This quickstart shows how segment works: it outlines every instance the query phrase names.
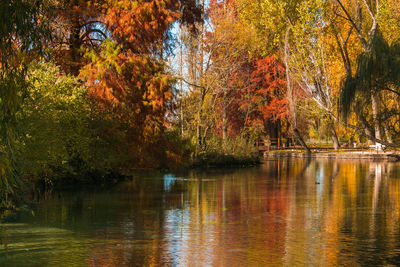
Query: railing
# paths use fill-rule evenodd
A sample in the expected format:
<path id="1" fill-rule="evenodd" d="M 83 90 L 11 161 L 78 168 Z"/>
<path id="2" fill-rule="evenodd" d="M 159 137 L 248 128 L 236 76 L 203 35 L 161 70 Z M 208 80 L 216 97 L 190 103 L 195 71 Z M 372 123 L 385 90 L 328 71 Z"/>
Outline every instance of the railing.
<path id="1" fill-rule="evenodd" d="M 258 149 L 261 152 L 273 150 L 296 149 L 304 149 L 300 144 L 296 144 L 295 140 L 292 138 L 288 139 L 284 138 L 282 141 L 282 138 L 263 138 L 257 139 L 255 145 Z M 376 145 L 364 146 L 358 146 L 356 147 L 345 143 L 340 146 L 340 150 L 376 150 Z M 334 149 L 332 144 L 327 145 L 319 144 L 316 145 L 312 144 L 308 144 L 308 147 L 314 151 L 329 151 Z M 382 145 L 382 149 L 385 150 L 386 146 Z"/>
<path id="2" fill-rule="evenodd" d="M 260 151 L 278 150 L 281 149 L 285 146 L 282 146 L 281 138 L 271 138 L 267 139 L 257 139 L 256 141 L 256 145 Z"/>

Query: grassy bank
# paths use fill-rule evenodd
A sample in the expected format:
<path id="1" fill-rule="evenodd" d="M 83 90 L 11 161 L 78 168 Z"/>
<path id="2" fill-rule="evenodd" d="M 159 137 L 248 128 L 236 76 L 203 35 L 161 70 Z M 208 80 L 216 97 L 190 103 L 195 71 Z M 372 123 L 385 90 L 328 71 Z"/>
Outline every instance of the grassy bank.
<path id="1" fill-rule="evenodd" d="M 200 167 L 210 168 L 236 167 L 253 166 L 260 164 L 260 158 L 257 154 L 253 154 L 236 156 L 231 154 L 209 153 L 205 153 L 200 155 L 192 162 L 191 167 L 194 168 L 202 168 Z"/>

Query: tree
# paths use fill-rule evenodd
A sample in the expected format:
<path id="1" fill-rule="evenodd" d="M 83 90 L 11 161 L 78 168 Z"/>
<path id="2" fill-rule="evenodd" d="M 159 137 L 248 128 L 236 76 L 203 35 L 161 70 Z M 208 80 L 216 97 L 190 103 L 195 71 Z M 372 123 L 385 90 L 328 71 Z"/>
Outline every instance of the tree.
<path id="1" fill-rule="evenodd" d="M 331 79 L 328 73 L 329 72 L 327 63 L 329 62 L 327 53 L 328 47 L 325 41 L 329 27 L 327 23 L 327 5 L 325 1 L 314 1 L 302 1 L 299 7 L 299 17 L 296 27 L 293 27 L 293 46 L 290 59 L 290 63 L 293 73 L 293 78 L 297 84 L 305 94 L 308 99 L 315 103 L 320 110 L 320 114 L 326 117 L 329 130 L 334 147 L 337 150 L 340 146 L 334 125 L 337 120 L 336 112 L 334 108 L 335 96 L 333 92 Z"/>
<path id="2" fill-rule="evenodd" d="M 269 128 L 269 134 L 271 138 L 278 138 L 281 125 L 281 121 L 286 120 L 288 111 L 286 93 L 285 66 L 274 56 L 268 56 L 263 59 L 255 60 L 253 64 L 253 70 L 250 76 L 250 84 L 248 88 L 243 90 L 244 92 L 241 109 L 246 112 L 246 124 L 254 126 L 258 124 L 261 124 L 263 128 Z"/>
<path id="3" fill-rule="evenodd" d="M 53 2 L 51 8 L 49 16 L 51 20 L 52 38 L 48 45 L 52 48 L 58 64 L 62 66 L 63 70 L 74 75 L 78 75 L 81 68 L 85 65 L 84 52 L 88 50 L 98 49 L 102 41 L 107 38 L 107 30 L 104 25 L 102 19 L 106 2 L 106 0 L 99 0 L 95 1 L 87 0 L 58 0 Z"/>
<path id="4" fill-rule="evenodd" d="M 266 51 L 276 50 L 281 51 L 280 56 L 285 65 L 286 75 L 288 118 L 292 131 L 309 154 L 311 152 L 299 131 L 297 124 L 298 120 L 297 117 L 298 113 L 297 111 L 296 86 L 290 61 L 292 51 L 291 47 L 294 41 L 291 37 L 292 33 L 296 30 L 296 27 L 301 27 L 300 14 L 299 10 L 301 6 L 302 1 L 297 0 L 293 1 L 286 1 L 265 0 L 261 1 L 240 1 L 241 5 L 241 17 L 248 23 L 257 29 L 261 35 L 265 36 L 265 38 L 270 45 L 265 48 Z"/>
<path id="5" fill-rule="evenodd" d="M 163 60 L 168 47 L 169 31 L 173 23 L 181 17 L 180 8 L 188 5 L 188 3 L 181 5 L 180 1 L 164 1 L 160 0 L 144 1 L 120 1 L 110 0 L 103 20 L 105 25 L 110 33 L 110 39 L 106 39 L 101 46 L 100 52 L 92 51 L 86 55 L 90 63 L 83 68 L 81 74 L 90 90 L 90 96 L 97 102 L 100 107 L 113 113 L 113 118 L 123 123 L 122 130 L 125 136 L 125 140 L 134 154 L 144 154 L 153 152 L 163 136 L 167 103 L 171 100 L 173 77 L 166 72 L 166 65 Z M 134 164 L 139 165 L 146 164 L 137 160 Z"/>
<path id="6" fill-rule="evenodd" d="M 219 119 L 221 131 L 222 139 L 225 146 L 228 135 L 228 128 L 233 125 L 235 121 L 240 124 L 236 128 L 242 127 L 244 123 L 239 121 L 245 118 L 239 115 L 240 99 L 242 90 L 249 85 L 249 76 L 251 71 L 249 54 L 254 51 L 257 44 L 255 32 L 251 29 L 246 27 L 240 20 L 237 15 L 236 6 L 233 1 L 225 1 L 221 3 L 215 1 L 211 1 L 209 6 L 208 15 L 213 26 L 213 31 L 207 33 L 206 45 L 212 64 L 205 72 L 207 87 L 212 88 L 212 91 L 216 98 L 216 102 L 219 108 Z"/>
<path id="7" fill-rule="evenodd" d="M 387 88 L 381 81 L 385 80 L 390 83 L 391 78 L 386 75 L 386 71 L 391 72 L 387 64 L 386 55 L 391 52 L 383 37 L 380 25 L 381 13 L 387 11 L 394 4 L 390 1 L 374 1 L 370 2 L 364 1 L 348 1 L 348 3 L 340 0 L 336 0 L 336 4 L 343 17 L 345 17 L 352 30 L 354 31 L 362 47 L 362 51 L 357 58 L 357 70 L 355 76 L 351 71 L 350 60 L 346 58 L 345 49 L 341 49 L 343 60 L 346 64 L 346 76 L 343 80 L 341 99 L 341 109 L 345 117 L 348 115 L 351 104 L 355 106 L 360 106 L 360 100 L 365 102 L 371 105 L 372 113 L 373 136 L 370 130 L 365 132 L 369 139 L 375 141 L 377 150 L 381 150 L 381 145 L 384 141 L 380 115 L 381 111 L 380 103 L 381 91 Z M 366 119 L 358 112 L 360 121 L 364 128 L 368 128 Z M 356 91 L 365 91 L 363 97 L 358 97 L 356 102 Z M 396 69 L 397 62 L 391 62 Z M 361 86 L 369 86 L 366 88 L 361 89 Z M 350 12 L 355 8 L 356 12 Z M 385 124 L 383 128 L 388 128 Z M 380 73 L 384 76 L 379 77 Z M 339 45 L 343 43 L 339 41 Z"/>
<path id="8" fill-rule="evenodd" d="M 384 40 L 382 35 L 378 34 L 373 40 L 371 51 L 365 52 L 359 55 L 357 59 L 357 69 L 355 74 L 351 76 L 347 76 L 343 83 L 340 101 L 341 105 L 341 109 L 343 116 L 348 116 L 350 110 L 350 106 L 355 99 L 357 93 L 368 97 L 372 89 L 374 94 L 383 91 L 387 91 L 400 97 L 399 86 L 400 88 L 400 61 L 397 59 L 400 54 L 400 43 L 394 42 L 391 46 Z M 371 97 L 374 119 L 373 120 L 379 122 L 374 131 L 379 133 L 375 136 L 377 140 L 382 140 L 380 121 L 378 118 L 377 101 L 375 97 Z"/>
<path id="9" fill-rule="evenodd" d="M 79 86 L 78 78 L 62 73 L 58 67 L 51 63 L 41 63 L 35 62 L 29 65 L 27 76 L 30 85 L 27 91 L 27 97 L 22 105 L 21 110 L 17 113 L 18 121 L 18 128 L 21 133 L 16 149 L 17 165 L 23 179 L 30 182 L 40 178 L 46 185 L 50 185 L 58 179 L 67 177 L 71 179 L 76 175 L 85 176 L 88 171 L 88 162 L 97 167 L 95 157 L 97 151 L 94 148 L 93 143 L 97 140 L 96 135 L 91 127 L 91 115 L 90 106 L 86 97 L 86 88 Z M 102 164 L 107 165 L 107 157 L 103 157 Z"/>
<path id="10" fill-rule="evenodd" d="M 15 169 L 14 144 L 17 137 L 16 124 L 16 113 L 19 109 L 28 84 L 25 78 L 27 64 L 41 49 L 42 34 L 45 28 L 45 22 L 41 16 L 44 4 L 40 1 L 10 0 L 0 1 L 0 15 L 1 19 L 0 38 L 0 114 L 0 138 L 1 142 L 0 147 L 1 154 L 0 161 L 0 170 L 1 174 L 0 185 L 0 210 L 4 207 L 9 208 L 10 203 L 8 197 L 9 194 L 13 192 L 13 189 L 17 184 Z"/>

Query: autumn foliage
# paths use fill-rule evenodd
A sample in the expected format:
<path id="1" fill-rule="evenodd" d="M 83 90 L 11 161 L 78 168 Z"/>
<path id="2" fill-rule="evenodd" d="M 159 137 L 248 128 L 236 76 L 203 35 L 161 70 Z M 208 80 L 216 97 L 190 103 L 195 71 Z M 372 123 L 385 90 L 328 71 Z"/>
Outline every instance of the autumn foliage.
<path id="1" fill-rule="evenodd" d="M 214 80 L 211 85 L 217 98 L 217 108 L 218 118 L 215 127 L 216 133 L 224 138 L 228 136 L 232 138 L 240 134 L 243 129 L 254 127 L 264 128 L 270 121 L 274 122 L 285 118 L 287 109 L 285 96 L 286 92 L 285 71 L 282 63 L 274 56 L 260 56 L 257 45 L 257 37 L 254 31 L 246 26 L 239 16 L 236 1 L 210 1 L 208 12 L 214 30 L 206 33 L 206 44 L 211 56 L 212 63 L 209 76 Z"/>
<path id="2" fill-rule="evenodd" d="M 148 154 L 157 149 L 161 141 L 162 142 L 166 113 L 167 102 L 171 100 L 172 94 L 171 89 L 173 78 L 167 72 L 163 54 L 168 36 L 168 32 L 173 22 L 180 18 L 179 2 L 158 0 L 148 1 L 117 1 L 111 0 L 107 2 L 109 6 L 102 19 L 110 34 L 110 38 L 103 43 L 99 53 L 91 51 L 86 54 L 90 62 L 82 69 L 81 74 L 90 90 L 89 94 L 97 107 L 109 114 L 109 119 L 118 121 L 124 124 L 123 133 L 127 147 L 135 154 Z"/>
<path id="3" fill-rule="evenodd" d="M 250 78 L 251 82 L 249 87 L 245 90 L 245 94 L 248 94 L 248 100 L 243 103 L 244 109 L 248 105 L 252 111 L 248 123 L 255 123 L 261 119 L 264 121 L 270 120 L 275 121 L 279 119 L 284 120 L 287 113 L 286 86 L 285 75 L 285 70 L 283 64 L 277 60 L 275 56 L 268 56 L 263 59 L 255 61 L 254 66 L 254 70 L 251 74 Z"/>
<path id="4" fill-rule="evenodd" d="M 65 72 L 78 75 L 80 70 L 86 63 L 84 56 L 85 50 L 91 50 L 98 49 L 102 41 L 107 38 L 106 31 L 101 18 L 104 12 L 105 5 L 107 0 L 60 0 L 51 2 L 50 14 L 51 18 L 50 23 L 52 37 L 49 43 L 53 50 L 53 54 L 58 65 L 60 65 Z"/>

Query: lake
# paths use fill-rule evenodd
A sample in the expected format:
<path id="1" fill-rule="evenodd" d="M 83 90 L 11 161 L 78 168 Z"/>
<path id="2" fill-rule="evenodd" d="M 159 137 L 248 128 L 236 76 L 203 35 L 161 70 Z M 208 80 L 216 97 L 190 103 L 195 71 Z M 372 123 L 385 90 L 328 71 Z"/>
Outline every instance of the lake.
<path id="1" fill-rule="evenodd" d="M 264 161 L 261 166 L 241 169 L 195 170 L 175 174 L 143 173 L 109 188 L 71 190 L 67 192 L 55 192 L 44 195 L 32 205 L 31 209 L 21 212 L 1 225 L 0 234 L 6 246 L 0 246 L 0 266 L 337 266 L 400 265 L 400 164 L 388 162 L 291 158 L 278 158 Z"/>

